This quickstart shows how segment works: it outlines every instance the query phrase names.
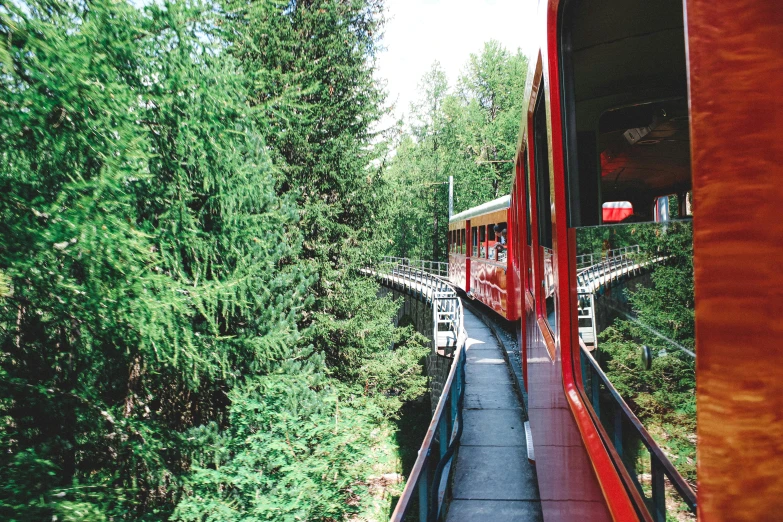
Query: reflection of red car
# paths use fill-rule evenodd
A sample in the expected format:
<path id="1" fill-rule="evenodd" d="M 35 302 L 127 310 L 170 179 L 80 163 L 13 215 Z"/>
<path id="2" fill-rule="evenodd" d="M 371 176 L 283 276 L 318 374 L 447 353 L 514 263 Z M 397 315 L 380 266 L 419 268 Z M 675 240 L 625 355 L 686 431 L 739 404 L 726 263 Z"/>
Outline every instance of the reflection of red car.
<path id="1" fill-rule="evenodd" d="M 603 223 L 616 223 L 622 221 L 633 214 L 633 205 L 627 201 L 618 201 L 614 202 L 607 202 L 602 204 L 602 215 Z"/>

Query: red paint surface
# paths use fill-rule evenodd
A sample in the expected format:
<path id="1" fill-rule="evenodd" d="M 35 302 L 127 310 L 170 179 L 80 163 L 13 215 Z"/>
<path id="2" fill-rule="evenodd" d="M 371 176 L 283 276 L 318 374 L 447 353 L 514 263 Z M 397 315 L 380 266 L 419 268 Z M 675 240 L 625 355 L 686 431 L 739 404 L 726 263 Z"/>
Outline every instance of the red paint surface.
<path id="1" fill-rule="evenodd" d="M 558 47 L 558 11 L 560 0 L 549 0 L 546 13 L 547 61 L 545 68 L 547 72 L 551 131 L 551 147 L 555 197 L 553 218 L 554 242 L 554 267 L 557 284 L 556 301 L 559 337 L 556 341 L 560 350 L 559 359 L 567 401 L 575 420 L 612 517 L 616 520 L 638 520 L 635 509 L 626 491 L 623 483 L 599 435 L 593 420 L 583 403 L 583 396 L 579 393 L 574 368 L 578 366 L 579 349 L 577 327 L 575 251 L 569 248 L 567 223 L 565 219 L 567 202 L 564 161 Z"/>
<path id="2" fill-rule="evenodd" d="M 464 254 L 459 254 L 453 253 L 449 255 L 449 265 L 448 267 L 449 281 L 456 286 L 463 289 L 466 289 L 467 258 Z"/>
<path id="3" fill-rule="evenodd" d="M 470 271 L 471 281 L 471 292 L 474 297 L 491 308 L 503 317 L 508 318 L 507 313 L 508 294 L 506 289 L 507 285 L 507 268 L 499 264 L 479 258 L 471 259 L 471 267 Z"/>
<path id="4" fill-rule="evenodd" d="M 687 0 L 687 21 L 691 123 L 692 173 L 694 196 L 694 263 L 696 311 L 698 458 L 698 517 L 702 522 L 783 520 L 783 353 L 779 346 L 783 333 L 783 219 L 780 214 L 783 197 L 783 141 L 780 134 L 783 123 L 783 6 L 776 0 L 734 0 L 730 2 Z"/>

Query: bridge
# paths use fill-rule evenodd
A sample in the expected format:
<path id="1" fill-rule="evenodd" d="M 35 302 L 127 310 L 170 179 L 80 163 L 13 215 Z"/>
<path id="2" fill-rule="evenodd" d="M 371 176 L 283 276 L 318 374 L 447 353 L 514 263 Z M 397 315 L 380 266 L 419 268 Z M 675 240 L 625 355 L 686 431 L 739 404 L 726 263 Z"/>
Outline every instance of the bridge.
<path id="1" fill-rule="evenodd" d="M 450 359 L 450 369 L 437 402 L 431 422 L 391 521 L 417 519 L 421 522 L 444 519 L 448 522 L 461 522 L 482 519 L 501 522 L 515 520 L 542 521 L 542 514 L 536 472 L 529 459 L 533 457 L 532 441 L 526 430 L 526 415 L 521 397 L 507 366 L 506 351 L 490 328 L 473 312 L 464 307 L 454 288 L 447 280 L 447 264 L 396 258 L 386 258 L 376 268 L 364 270 L 366 274 L 376 277 L 383 284 L 415 295 L 431 306 L 433 319 L 432 348 L 437 357 Z"/>
<path id="2" fill-rule="evenodd" d="M 437 389 L 433 391 L 433 417 L 391 521 L 405 520 L 462 522 L 481 518 L 494 521 L 543 519 L 533 445 L 520 372 L 512 370 L 516 343 L 506 349 L 495 325 L 463 304 L 455 289 L 447 279 L 448 265 L 444 263 L 384 257 L 384 261 L 364 273 L 380 280 L 382 285 L 413 296 L 427 304 L 431 313 L 431 356 L 439 363 L 434 366 L 448 370 Z M 596 344 L 596 303 L 613 300 L 611 294 L 625 281 L 647 275 L 651 264 L 665 262 L 666 256 L 642 256 L 638 245 L 611 250 L 596 258 L 590 255 L 579 256 L 577 263 L 582 371 L 587 396 L 597 416 L 609 432 L 611 441 L 638 493 L 639 502 L 648 506 L 652 521 L 666 521 L 666 497 L 678 498 L 691 512 L 695 512 L 696 498 L 691 486 L 683 479 L 610 382 L 593 354 Z M 635 462 L 638 450 L 624 451 L 624 446 L 639 448 L 648 455 L 649 473 L 639 475 Z"/>

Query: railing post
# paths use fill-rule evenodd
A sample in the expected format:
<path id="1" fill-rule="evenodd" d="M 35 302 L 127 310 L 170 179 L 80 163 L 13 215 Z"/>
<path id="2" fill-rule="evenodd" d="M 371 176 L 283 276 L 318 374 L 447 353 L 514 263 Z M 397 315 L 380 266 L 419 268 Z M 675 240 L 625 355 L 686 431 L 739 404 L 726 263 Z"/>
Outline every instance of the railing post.
<path id="1" fill-rule="evenodd" d="M 428 493 L 429 485 L 429 450 L 428 450 L 426 459 L 419 478 L 418 489 L 419 511 L 419 522 L 428 522 L 429 503 L 428 501 L 429 497 Z"/>
<path id="2" fill-rule="evenodd" d="M 623 432 L 622 423 L 623 419 L 622 412 L 619 406 L 615 404 L 614 409 L 614 428 L 613 432 L 614 445 L 616 450 L 620 457 L 620 458 L 624 460 L 623 443 Z"/>
<path id="3" fill-rule="evenodd" d="M 601 416 L 600 397 L 600 379 L 598 379 L 594 368 L 590 364 L 591 372 L 591 396 L 594 409 L 599 420 Z"/>
<path id="4" fill-rule="evenodd" d="M 446 452 L 448 448 L 448 429 L 447 422 L 448 414 L 444 411 L 440 419 L 438 424 L 439 446 L 439 457 L 442 459 Z"/>
<path id="5" fill-rule="evenodd" d="M 652 491 L 653 517 L 656 522 L 666 522 L 665 490 L 664 481 L 664 472 L 663 467 L 656 457 L 651 454 L 651 471 Z"/>

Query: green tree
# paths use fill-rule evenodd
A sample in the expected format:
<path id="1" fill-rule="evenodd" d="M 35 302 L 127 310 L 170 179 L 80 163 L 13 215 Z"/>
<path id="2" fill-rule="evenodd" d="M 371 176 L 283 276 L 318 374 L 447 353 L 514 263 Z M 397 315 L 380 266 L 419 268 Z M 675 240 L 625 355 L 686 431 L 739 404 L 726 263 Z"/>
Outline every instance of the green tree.
<path id="1" fill-rule="evenodd" d="M 225 423 L 226 393 L 248 373 L 267 373 L 275 361 L 290 358 L 297 339 L 295 320 L 307 288 L 307 279 L 290 268 L 299 248 L 294 205 L 275 194 L 273 170 L 261 138 L 246 115 L 245 94 L 235 62 L 221 53 L 212 29 L 217 25 L 209 6 L 182 2 L 150 6 L 142 13 L 123 2 L 97 0 L 84 3 L 33 1 L 0 9 L 3 68 L 0 78 L 0 135 L 4 144 L 0 173 L 3 243 L 0 253 L 0 268 L 11 282 L 0 307 L 2 452 L 0 512 L 5 519 L 103 520 L 109 517 L 159 519 L 172 509 L 178 491 L 177 478 L 188 466 L 179 438 L 189 427 L 211 421 Z"/>
<path id="2" fill-rule="evenodd" d="M 387 248 L 395 254 L 443 261 L 446 257 L 448 209 L 448 176 L 455 176 L 454 211 L 458 212 L 508 193 L 513 179 L 513 158 L 515 154 L 526 70 L 526 59 L 520 52 L 511 53 L 494 40 L 486 43 L 480 54 L 471 54 L 454 92 L 450 92 L 445 74 L 436 62 L 419 85 L 420 99 L 412 105 L 408 128 L 389 146 L 396 151 L 385 174 L 391 201 L 387 222 L 388 234 L 394 241 Z"/>
<path id="3" fill-rule="evenodd" d="M 649 223 L 597 228 L 615 241 L 614 247 L 639 244 L 646 258 L 663 258 L 652 266 L 649 283 L 626 293 L 635 321 L 620 317 L 601 334 L 600 348 L 607 375 L 634 412 L 645 425 L 684 477 L 695 483 L 696 475 L 696 433 L 695 359 L 661 338 L 660 334 L 691 351 L 695 351 L 695 339 L 692 228 L 690 221 L 676 221 L 666 224 Z M 650 369 L 644 368 L 640 361 L 639 348 L 642 344 L 652 348 L 654 358 Z"/>
<path id="4" fill-rule="evenodd" d="M 338 2 L 332 0 L 235 2 L 228 0 L 224 3 L 230 19 L 235 22 L 231 27 L 232 52 L 241 63 L 251 84 L 249 101 L 259 125 L 265 125 L 271 152 L 280 172 L 277 178 L 278 193 L 293 197 L 299 205 L 303 248 L 298 264 L 315 276 L 310 295 L 315 299 L 305 311 L 300 322 L 304 342 L 325 356 L 330 373 L 351 386 L 363 380 L 357 372 L 374 358 L 386 355 L 392 344 L 408 346 L 407 342 L 400 343 L 400 335 L 410 338 L 411 332 L 389 328 L 396 309 L 387 299 L 377 299 L 378 285 L 367 281 L 357 282 L 358 270 L 376 260 L 383 250 L 382 217 L 385 204 L 381 169 L 373 166 L 378 160 L 371 142 L 374 137 L 372 127 L 381 114 L 384 95 L 373 78 L 379 38 L 384 23 L 381 0 L 353 0 Z M 395 352 L 402 360 L 413 360 L 405 347 Z M 396 371 L 396 365 L 388 366 L 386 380 Z"/>

